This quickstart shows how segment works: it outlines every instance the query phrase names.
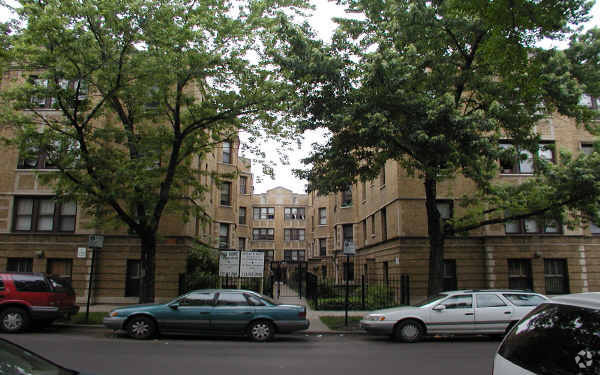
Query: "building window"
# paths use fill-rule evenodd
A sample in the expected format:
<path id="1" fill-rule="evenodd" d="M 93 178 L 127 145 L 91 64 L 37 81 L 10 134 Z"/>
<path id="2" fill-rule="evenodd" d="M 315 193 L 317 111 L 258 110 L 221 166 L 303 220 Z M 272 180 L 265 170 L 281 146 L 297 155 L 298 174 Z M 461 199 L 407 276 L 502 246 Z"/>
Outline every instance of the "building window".
<path id="1" fill-rule="evenodd" d="M 515 289 L 532 290 L 533 288 L 532 276 L 531 267 L 531 261 L 528 259 L 508 259 L 508 269 L 509 289 Z"/>
<path id="2" fill-rule="evenodd" d="M 239 237 L 239 244 L 238 249 L 244 251 L 242 250 L 246 250 L 246 238 L 242 237 Z"/>
<path id="3" fill-rule="evenodd" d="M 295 240 L 304 241 L 305 237 L 305 230 L 303 229 L 284 229 L 284 240 L 287 241 L 291 241 Z"/>
<path id="4" fill-rule="evenodd" d="M 247 194 L 247 177 L 245 176 L 240 176 L 239 180 L 240 184 L 240 194 Z"/>
<path id="5" fill-rule="evenodd" d="M 387 223 L 386 208 L 382 208 L 381 213 L 382 232 L 382 240 L 387 240 Z"/>
<path id="6" fill-rule="evenodd" d="M 232 159 L 231 156 L 232 155 L 231 150 L 231 142 L 227 141 L 226 141 L 222 143 L 222 151 L 223 151 L 222 155 L 223 163 L 230 164 L 231 164 Z"/>
<path id="7" fill-rule="evenodd" d="M 322 238 L 320 239 L 319 240 L 319 256 L 321 257 L 325 257 L 327 254 L 327 248 L 326 243 L 327 245 L 327 239 L 323 238 Z"/>
<path id="8" fill-rule="evenodd" d="M 126 278 L 125 293 L 125 297 L 139 297 L 140 293 L 141 269 L 141 261 L 128 259 L 126 267 Z"/>
<path id="9" fill-rule="evenodd" d="M 500 143 L 500 147 L 505 150 L 506 154 L 501 158 L 500 162 L 501 174 L 534 174 L 534 165 L 533 154 L 527 150 L 518 150 L 514 153 L 514 146 L 508 142 Z M 554 154 L 554 142 L 549 141 L 540 143 L 539 146 L 538 155 L 540 159 L 550 162 L 554 162 L 555 159 Z"/>
<path id="10" fill-rule="evenodd" d="M 567 263 L 566 259 L 544 259 L 544 273 L 546 294 L 569 294 L 569 289 L 568 280 Z"/>
<path id="11" fill-rule="evenodd" d="M 246 207 L 239 207 L 239 224 L 246 224 Z"/>
<path id="12" fill-rule="evenodd" d="M 223 206 L 231 206 L 231 182 L 224 182 L 221 184 L 220 193 L 220 204 Z"/>
<path id="13" fill-rule="evenodd" d="M 68 80 L 62 79 L 58 81 L 58 85 L 54 88 L 59 94 L 63 98 L 67 101 L 77 101 L 86 100 L 88 93 L 88 83 L 84 80 Z M 34 86 L 41 91 L 41 92 L 32 97 L 30 101 L 33 107 L 47 109 L 58 108 L 58 100 L 48 94 L 49 79 L 42 79 L 36 76 L 30 76 L 29 79 Z"/>
<path id="14" fill-rule="evenodd" d="M 253 240 L 267 240 L 271 241 L 274 240 L 274 228 L 254 228 L 253 231 Z"/>
<path id="15" fill-rule="evenodd" d="M 54 276 L 63 279 L 67 279 L 71 282 L 72 276 L 72 272 L 73 260 L 69 258 L 49 258 L 47 261 L 46 271 L 48 275 Z"/>
<path id="16" fill-rule="evenodd" d="M 443 267 L 443 285 L 444 291 L 457 290 L 456 264 L 456 260 L 444 260 Z"/>
<path id="17" fill-rule="evenodd" d="M 376 233 L 375 228 L 375 215 L 373 215 L 375 214 L 371 215 L 371 234 L 374 235 Z"/>
<path id="18" fill-rule="evenodd" d="M 447 220 L 451 219 L 453 215 L 453 202 L 450 200 L 437 200 L 436 205 L 437 209 L 440 215 L 440 219 L 441 223 L 440 224 L 442 229 L 444 229 L 446 224 Z"/>
<path id="19" fill-rule="evenodd" d="M 253 210 L 253 216 L 255 220 L 273 220 L 275 215 L 275 211 L 274 207 L 254 207 Z"/>
<path id="20" fill-rule="evenodd" d="M 284 220 L 304 220 L 305 218 L 305 208 L 287 207 L 285 208 L 284 209 Z"/>
<path id="21" fill-rule="evenodd" d="M 75 232 L 76 204 L 73 202 L 68 202 L 58 203 L 52 198 L 25 198 L 15 197 L 14 231 L 21 232 L 21 231 L 32 232 Z"/>
<path id="22" fill-rule="evenodd" d="M 600 102 L 599 98 L 591 96 L 588 94 L 583 94 L 580 99 L 580 100 L 579 104 L 585 106 L 589 108 L 598 110 L 600 107 Z"/>
<path id="23" fill-rule="evenodd" d="M 351 206 L 352 204 L 352 191 L 350 187 L 348 189 L 343 191 L 342 194 L 342 199 L 341 206 L 344 207 Z"/>
<path id="24" fill-rule="evenodd" d="M 326 225 L 327 223 L 327 212 L 326 208 L 319 208 L 319 225 Z"/>
<path id="25" fill-rule="evenodd" d="M 219 230 L 219 248 L 222 249 L 227 249 L 229 246 L 229 224 L 220 223 Z"/>
<path id="26" fill-rule="evenodd" d="M 526 234 L 530 233 L 545 234 L 558 234 L 562 233 L 562 225 L 556 220 L 533 217 L 523 219 L 510 221 L 505 223 L 505 234 Z"/>
<path id="27" fill-rule="evenodd" d="M 345 224 L 342 226 L 343 236 L 343 248 L 344 252 L 354 249 L 353 232 L 353 225 L 351 224 Z"/>
<path id="28" fill-rule="evenodd" d="M 304 261 L 305 259 L 305 250 L 285 250 L 284 253 L 284 260 L 289 262 L 290 261 Z"/>
<path id="29" fill-rule="evenodd" d="M 344 280 L 353 281 L 354 281 L 354 263 L 352 262 L 344 262 L 343 265 Z"/>
<path id="30" fill-rule="evenodd" d="M 6 270 L 9 272 L 33 272 L 33 258 L 8 258 L 7 263 Z"/>
<path id="31" fill-rule="evenodd" d="M 20 155 L 17 167 L 19 169 L 53 169 L 57 166 L 49 159 L 49 155 L 47 151 L 35 147 L 31 147 L 25 154 Z"/>

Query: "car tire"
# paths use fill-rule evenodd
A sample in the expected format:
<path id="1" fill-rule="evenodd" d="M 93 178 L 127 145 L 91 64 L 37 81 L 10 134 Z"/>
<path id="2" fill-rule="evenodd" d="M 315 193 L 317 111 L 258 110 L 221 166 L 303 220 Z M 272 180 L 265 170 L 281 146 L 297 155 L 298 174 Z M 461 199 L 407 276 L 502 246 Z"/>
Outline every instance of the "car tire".
<path id="1" fill-rule="evenodd" d="M 16 333 L 24 331 L 28 329 L 31 321 L 29 315 L 27 311 L 21 308 L 15 307 L 10 307 L 3 310 L 0 314 L 0 327 L 2 331 L 9 333 Z"/>
<path id="2" fill-rule="evenodd" d="M 263 342 L 270 341 L 273 337 L 275 333 L 275 329 L 274 325 L 270 322 L 265 320 L 259 320 L 251 323 L 248 328 L 248 334 L 251 340 L 257 342 Z"/>
<path id="3" fill-rule="evenodd" d="M 421 323 L 415 320 L 407 320 L 397 324 L 394 331 L 394 337 L 396 341 L 400 341 L 409 343 L 413 343 L 418 341 L 422 338 L 423 334 L 423 329 Z"/>
<path id="4" fill-rule="evenodd" d="M 151 318 L 143 316 L 134 317 L 127 323 L 126 330 L 128 334 L 131 338 L 136 339 L 142 340 L 149 339 L 155 336 L 156 332 L 156 327 L 155 322 Z"/>

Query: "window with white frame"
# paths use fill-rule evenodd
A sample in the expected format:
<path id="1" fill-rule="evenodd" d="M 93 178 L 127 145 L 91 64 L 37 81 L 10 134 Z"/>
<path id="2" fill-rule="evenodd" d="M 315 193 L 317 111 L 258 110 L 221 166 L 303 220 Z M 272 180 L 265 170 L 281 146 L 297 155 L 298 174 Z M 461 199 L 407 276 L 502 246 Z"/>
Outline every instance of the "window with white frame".
<path id="1" fill-rule="evenodd" d="M 221 249 L 225 249 L 229 248 L 229 224 L 220 223 L 219 230 L 219 248 Z"/>
<path id="2" fill-rule="evenodd" d="M 222 182 L 220 188 L 220 204 L 223 206 L 231 206 L 231 182 Z"/>
<path id="3" fill-rule="evenodd" d="M 509 142 L 501 142 L 500 147 L 506 151 L 500 160 L 500 168 L 502 174 L 533 174 L 535 170 L 533 154 L 528 150 L 515 150 L 513 145 Z M 555 162 L 554 147 L 554 142 L 550 141 L 544 141 L 539 144 L 538 157 L 542 160 L 549 162 Z"/>
<path id="4" fill-rule="evenodd" d="M 352 191 L 350 187 L 349 187 L 341 193 L 341 197 L 342 201 L 341 202 L 341 206 L 344 207 L 351 206 L 352 204 Z"/>
<path id="5" fill-rule="evenodd" d="M 58 202 L 52 197 L 15 197 L 15 203 L 13 227 L 15 232 L 74 232 L 76 219 L 76 203 L 71 201 L 65 202 Z"/>
<path id="6" fill-rule="evenodd" d="M 275 215 L 275 211 L 274 207 L 254 207 L 253 210 L 253 216 L 255 220 L 273 220 Z"/>
<path id="7" fill-rule="evenodd" d="M 305 250 L 284 250 L 284 260 L 289 262 L 290 261 L 304 261 L 305 259 Z"/>
<path id="8" fill-rule="evenodd" d="M 562 225 L 557 220 L 537 217 L 531 217 L 522 219 L 505 222 L 505 234 L 526 234 L 530 233 L 543 234 L 558 234 L 562 233 Z"/>
<path id="9" fill-rule="evenodd" d="M 326 225 L 327 223 L 327 209 L 323 207 L 322 207 L 320 208 L 319 209 L 319 225 Z"/>
<path id="10" fill-rule="evenodd" d="M 284 220 L 304 220 L 305 218 L 305 208 L 301 207 L 287 207 L 285 208 L 284 209 Z"/>
<path id="11" fill-rule="evenodd" d="M 232 160 L 231 154 L 232 156 L 231 149 L 232 149 L 231 142 L 227 141 L 226 141 L 222 143 L 222 159 L 223 163 L 230 164 L 231 164 Z"/>

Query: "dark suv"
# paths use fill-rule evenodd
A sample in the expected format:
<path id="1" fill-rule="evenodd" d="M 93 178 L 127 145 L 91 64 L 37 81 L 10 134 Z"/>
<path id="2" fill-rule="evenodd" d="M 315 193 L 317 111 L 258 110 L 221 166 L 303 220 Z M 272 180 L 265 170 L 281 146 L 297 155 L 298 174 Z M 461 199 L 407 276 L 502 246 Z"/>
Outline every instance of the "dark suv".
<path id="1" fill-rule="evenodd" d="M 72 290 L 64 280 L 50 278 L 40 273 L 6 273 L 0 273 L 0 329 L 5 332 L 19 332 L 27 329 L 33 323 L 40 325 L 48 325 L 58 318 L 66 317 L 77 312 L 79 308 L 75 303 L 75 296 Z"/>

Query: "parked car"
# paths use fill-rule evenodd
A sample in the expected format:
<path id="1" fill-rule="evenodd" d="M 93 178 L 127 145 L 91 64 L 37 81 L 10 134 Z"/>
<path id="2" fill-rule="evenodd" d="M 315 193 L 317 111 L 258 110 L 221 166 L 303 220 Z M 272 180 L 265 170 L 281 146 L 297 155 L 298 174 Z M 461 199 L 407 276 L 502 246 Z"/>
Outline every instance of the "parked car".
<path id="1" fill-rule="evenodd" d="M 17 273 L 5 272 L 0 274 L 0 329 L 5 332 L 13 333 L 23 331 L 29 328 L 32 323 L 36 323 L 40 325 L 48 325 L 59 318 L 68 316 L 77 312 L 79 308 L 75 303 L 75 297 L 72 289 L 68 290 L 57 281 L 49 279 L 46 275 L 39 273 Z"/>
<path id="2" fill-rule="evenodd" d="M 147 339 L 159 334 L 197 334 L 228 335 L 241 334 L 248 335 L 253 341 L 266 341 L 271 339 L 275 333 L 288 333 L 306 329 L 310 326 L 306 316 L 306 307 L 295 305 L 279 305 L 268 297 L 252 291 L 242 290 L 197 290 L 179 297 L 169 303 L 150 305 L 137 305 L 119 308 L 111 311 L 108 317 L 104 318 L 104 325 L 114 330 L 125 330 L 130 337 L 137 339 Z"/>
<path id="3" fill-rule="evenodd" d="M 445 292 L 412 306 L 401 306 L 372 312 L 366 315 L 360 322 L 361 327 L 371 334 L 389 335 L 398 340 L 406 342 L 415 342 L 421 339 L 424 335 L 445 334 L 478 334 L 501 335 L 505 334 L 510 326 L 514 324 L 535 307 L 548 299 L 544 295 L 522 290 L 462 290 Z"/>
<path id="4" fill-rule="evenodd" d="M 62 367 L 16 344 L 10 342 L 4 339 L 0 339 L 0 374 L 34 374 L 57 375 L 76 375 L 81 373 Z"/>
<path id="5" fill-rule="evenodd" d="M 499 347 L 494 359 L 493 370 L 493 375 L 568 374 L 600 374 L 600 293 L 581 293 L 555 297 L 537 307 L 516 324 L 507 335 Z"/>

